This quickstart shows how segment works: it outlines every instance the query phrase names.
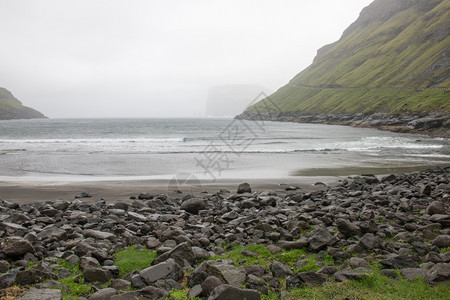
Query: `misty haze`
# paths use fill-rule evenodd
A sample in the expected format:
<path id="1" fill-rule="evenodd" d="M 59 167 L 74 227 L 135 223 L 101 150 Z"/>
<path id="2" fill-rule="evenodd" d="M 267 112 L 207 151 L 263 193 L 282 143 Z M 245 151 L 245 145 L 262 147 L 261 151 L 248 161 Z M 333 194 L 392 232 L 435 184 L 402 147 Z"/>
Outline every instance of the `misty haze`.
<path id="1" fill-rule="evenodd" d="M 0 221 L 0 299 L 87 299 L 91 300 L 146 299 L 448 299 L 450 260 L 450 103 L 449 28 L 450 0 L 323 0 L 309 1 L 123 0 L 0 0 Z"/>

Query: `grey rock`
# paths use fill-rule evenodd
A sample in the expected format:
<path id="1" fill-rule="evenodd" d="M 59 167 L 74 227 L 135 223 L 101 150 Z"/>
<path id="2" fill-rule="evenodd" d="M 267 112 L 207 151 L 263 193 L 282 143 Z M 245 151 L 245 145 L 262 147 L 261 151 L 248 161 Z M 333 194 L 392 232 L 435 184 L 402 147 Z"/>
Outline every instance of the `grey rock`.
<path id="1" fill-rule="evenodd" d="M 117 293 L 116 289 L 112 288 L 103 288 L 105 289 L 101 289 L 96 292 L 87 299 L 91 300 L 108 300 Z"/>
<path id="2" fill-rule="evenodd" d="M 130 288 L 131 286 L 131 282 L 127 280 L 118 278 L 117 278 L 111 281 L 110 287 L 115 289 L 118 290 L 125 290 Z"/>
<path id="3" fill-rule="evenodd" d="M 282 248 L 272 244 L 271 244 L 266 247 L 268 251 L 272 254 L 274 254 L 282 252 Z"/>
<path id="4" fill-rule="evenodd" d="M 174 259 L 170 258 L 165 261 L 145 269 L 139 272 L 140 277 L 148 284 L 154 283 L 158 280 L 163 279 L 172 279 L 176 281 L 180 280 L 184 274 L 179 264 L 174 260 Z"/>
<path id="5" fill-rule="evenodd" d="M 193 273 L 187 276 L 188 282 L 188 286 L 191 287 L 192 287 L 196 285 L 201 285 L 205 279 L 209 276 L 206 272 L 206 268 L 202 263 Z"/>
<path id="6" fill-rule="evenodd" d="M 262 266 L 250 265 L 246 265 L 244 268 L 247 275 L 251 275 L 250 274 L 260 277 L 262 277 L 265 273 L 265 268 Z"/>
<path id="7" fill-rule="evenodd" d="M 165 299 L 169 297 L 170 296 L 169 292 L 166 291 L 162 289 L 157 288 L 152 286 L 149 286 L 139 290 L 139 293 L 142 297 L 152 299 Z"/>
<path id="8" fill-rule="evenodd" d="M 98 282 L 103 283 L 108 281 L 113 278 L 112 274 L 108 270 L 97 268 L 87 268 L 87 269 L 83 271 L 83 275 L 88 282 Z"/>
<path id="9" fill-rule="evenodd" d="M 400 270 L 402 276 L 409 280 L 412 280 L 419 277 L 421 278 L 425 278 L 429 275 L 430 271 L 425 269 L 419 268 L 405 268 Z"/>
<path id="10" fill-rule="evenodd" d="M 365 272 L 360 272 L 353 270 L 346 269 L 337 272 L 333 275 L 337 281 L 342 282 L 342 281 L 351 280 L 355 280 L 359 281 L 366 276 L 367 276 L 367 273 Z"/>
<path id="11" fill-rule="evenodd" d="M 201 263 L 199 267 L 188 277 L 188 282 L 189 286 L 193 286 L 197 284 L 201 284 L 209 276 L 215 276 L 219 278 L 222 282 L 232 285 L 239 286 L 245 282 L 246 274 L 245 270 L 241 267 L 238 268 L 233 265 L 231 261 L 206 261 Z"/>
<path id="12" fill-rule="evenodd" d="M 287 250 L 298 249 L 302 249 L 306 247 L 308 247 L 309 243 L 308 240 L 304 239 L 300 239 L 296 241 L 280 241 L 276 244 L 281 248 Z"/>
<path id="13" fill-rule="evenodd" d="M 56 274 L 52 273 L 41 265 L 25 270 L 21 271 L 18 272 L 16 278 L 15 283 L 19 285 L 29 285 L 39 283 L 49 279 L 57 280 L 58 278 Z"/>
<path id="14" fill-rule="evenodd" d="M 51 227 L 43 230 L 37 234 L 37 238 L 40 239 L 54 238 L 60 240 L 67 240 L 68 236 L 67 232 L 64 230 L 60 228 L 56 227 Z"/>
<path id="15" fill-rule="evenodd" d="M 80 257 L 85 255 L 89 252 L 92 252 L 96 250 L 97 249 L 93 247 L 86 242 L 84 241 L 82 241 L 78 243 L 74 249 L 75 254 Z"/>
<path id="16" fill-rule="evenodd" d="M 210 253 L 204 249 L 203 249 L 199 247 L 195 247 L 195 246 L 191 248 L 194 255 L 197 260 L 205 260 L 209 258 L 210 257 Z"/>
<path id="17" fill-rule="evenodd" d="M 309 240 L 309 247 L 311 251 L 316 252 L 323 249 L 324 248 L 328 245 L 332 245 L 336 241 L 330 233 L 326 228 L 322 226 L 317 226 L 311 233 L 311 237 Z"/>
<path id="18" fill-rule="evenodd" d="M 65 210 L 70 206 L 70 202 L 62 200 L 57 200 L 54 204 L 53 202 L 53 207 L 58 210 Z"/>
<path id="19" fill-rule="evenodd" d="M 0 289 L 6 288 L 11 286 L 15 284 L 15 282 L 18 271 L 17 269 L 13 270 L 12 270 L 8 273 L 7 273 L 0 275 Z"/>
<path id="20" fill-rule="evenodd" d="M 167 260 L 167 259 L 172 258 L 182 267 L 186 265 L 186 262 L 189 266 L 193 266 L 197 264 L 197 258 L 194 253 L 190 245 L 186 242 L 184 242 L 167 252 L 161 255 L 152 262 L 152 264 L 157 264 Z"/>
<path id="21" fill-rule="evenodd" d="M 137 213 L 129 211 L 128 213 L 127 211 L 127 215 L 132 219 L 136 221 L 143 222 L 147 222 L 147 217 L 139 213 Z"/>
<path id="22" fill-rule="evenodd" d="M 444 261 L 442 262 L 449 263 L 450 261 L 450 251 L 447 252 L 441 255 L 442 260 Z"/>
<path id="23" fill-rule="evenodd" d="M 450 227 L 450 215 L 446 214 L 434 214 L 430 217 L 430 221 L 437 223 L 439 223 L 444 227 Z"/>
<path id="24" fill-rule="evenodd" d="M 268 288 L 266 282 L 262 279 L 254 275 L 250 274 L 249 276 L 248 274 L 245 284 L 246 288 L 247 288 L 259 291 L 260 292 L 263 294 L 268 294 Z"/>
<path id="25" fill-rule="evenodd" d="M 210 276 L 205 279 L 205 281 L 201 284 L 202 290 L 202 296 L 207 297 L 210 295 L 215 288 L 223 284 L 223 283 L 218 277 L 214 276 Z"/>
<path id="26" fill-rule="evenodd" d="M 91 237 L 97 239 L 113 239 L 117 236 L 115 234 L 107 232 L 105 232 L 97 230 L 87 230 L 83 233 L 87 237 Z"/>
<path id="27" fill-rule="evenodd" d="M 349 265 L 353 268 L 365 267 L 369 267 L 369 263 L 364 259 L 356 257 L 353 257 L 348 260 Z"/>
<path id="28" fill-rule="evenodd" d="M 110 300 L 138 300 L 142 299 L 141 295 L 137 291 L 133 291 L 131 292 L 126 292 L 122 294 L 111 296 Z"/>
<path id="29" fill-rule="evenodd" d="M 432 245 L 441 248 L 445 248 L 450 247 L 450 235 L 439 235 L 432 241 Z"/>
<path id="30" fill-rule="evenodd" d="M 366 233 L 360 240 L 360 245 L 366 249 L 369 250 L 371 250 L 378 246 L 379 246 L 379 241 L 375 235 L 371 233 Z"/>
<path id="31" fill-rule="evenodd" d="M 58 274 L 58 279 L 63 279 L 68 277 L 72 275 L 72 272 L 70 270 L 66 269 L 64 269 L 64 268 L 60 270 Z"/>
<path id="32" fill-rule="evenodd" d="M 274 276 L 274 277 L 279 278 L 285 278 L 285 277 L 294 275 L 293 271 L 287 266 L 280 262 L 279 261 L 275 261 L 271 266 L 271 270 Z"/>
<path id="33" fill-rule="evenodd" d="M 395 270 L 393 269 L 384 269 L 380 271 L 380 274 L 387 277 L 394 278 L 395 278 L 397 274 Z"/>
<path id="34" fill-rule="evenodd" d="M 225 220 L 233 220 L 239 217 L 239 214 L 235 211 L 234 210 L 230 212 L 224 214 L 221 218 Z"/>
<path id="35" fill-rule="evenodd" d="M 66 292 L 66 293 L 70 293 L 70 288 L 66 285 L 61 283 L 54 280 L 50 280 L 44 283 L 37 284 L 33 287 L 40 289 L 53 289 L 57 288 L 62 290 Z"/>
<path id="36" fill-rule="evenodd" d="M 297 276 L 304 285 L 310 286 L 321 285 L 326 282 L 327 278 L 325 274 L 308 271 L 309 272 L 304 272 L 297 274 Z"/>
<path id="37" fill-rule="evenodd" d="M 0 273 L 5 273 L 9 270 L 10 266 L 10 264 L 8 262 L 4 260 L 0 260 Z"/>
<path id="38" fill-rule="evenodd" d="M 156 281 L 153 285 L 158 288 L 165 290 L 169 292 L 173 290 L 182 290 L 183 288 L 179 283 L 171 279 L 168 279 L 164 280 L 160 280 Z"/>
<path id="39" fill-rule="evenodd" d="M 333 266 L 326 266 L 322 267 L 319 271 L 316 272 L 319 273 L 324 274 L 330 276 L 337 272 L 337 269 Z"/>
<path id="40" fill-rule="evenodd" d="M 357 244 L 352 244 L 354 245 L 350 245 L 347 249 L 347 252 L 351 254 L 357 253 L 361 253 L 365 250 L 364 249 L 361 245 Z"/>
<path id="41" fill-rule="evenodd" d="M 443 260 L 441 256 L 438 253 L 430 251 L 425 257 L 424 260 L 426 262 L 439 263 L 443 262 Z"/>
<path id="42" fill-rule="evenodd" d="M 64 259 L 68 262 L 73 265 L 75 265 L 79 262 L 80 258 L 77 255 L 73 254 L 71 255 L 70 255 L 66 258 Z"/>
<path id="43" fill-rule="evenodd" d="M 132 287 L 136 288 L 137 289 L 145 288 L 146 284 L 143 280 L 139 274 L 133 274 L 130 279 Z"/>
<path id="44" fill-rule="evenodd" d="M 189 290 L 188 297 L 189 299 L 201 296 L 203 290 L 200 284 L 194 286 Z"/>
<path id="45" fill-rule="evenodd" d="M 84 256 L 80 258 L 79 267 L 81 271 L 83 271 L 89 268 L 96 268 L 100 266 L 100 264 L 96 258 L 85 256 Z"/>
<path id="46" fill-rule="evenodd" d="M 251 188 L 249 184 L 247 183 L 242 183 L 238 186 L 237 190 L 237 194 L 250 193 L 251 193 Z"/>
<path id="47" fill-rule="evenodd" d="M 158 247 L 162 244 L 159 240 L 154 238 L 151 238 L 147 240 L 145 246 L 149 249 L 154 249 Z"/>
<path id="48" fill-rule="evenodd" d="M 426 209 L 426 213 L 430 215 L 441 214 L 441 215 L 446 213 L 446 211 L 445 207 L 443 203 L 439 201 L 433 201 Z"/>
<path id="49" fill-rule="evenodd" d="M 75 195 L 75 199 L 86 198 L 91 198 L 92 196 L 87 192 L 81 192 Z"/>
<path id="50" fill-rule="evenodd" d="M 426 185 L 422 186 L 420 190 L 420 194 L 430 196 L 432 191 L 432 189 L 430 185 Z"/>
<path id="51" fill-rule="evenodd" d="M 149 200 L 154 198 L 154 196 L 153 195 L 146 192 L 144 193 L 139 194 L 138 199 L 141 200 Z"/>
<path id="52" fill-rule="evenodd" d="M 222 286 L 216 287 L 212 293 L 208 298 L 208 300 L 260 300 L 261 298 L 259 293 L 254 290 L 244 289 L 233 286 L 227 284 L 223 284 Z"/>
<path id="53" fill-rule="evenodd" d="M 409 256 L 404 255 L 402 256 L 395 256 L 391 258 L 389 258 L 385 260 L 380 261 L 380 262 L 384 267 L 389 268 L 399 269 L 408 268 L 418 268 L 418 263 Z"/>
<path id="54" fill-rule="evenodd" d="M 24 239 L 24 238 L 16 236 L 13 236 L 9 237 L 5 237 L 1 243 L 1 248 L 6 255 L 12 257 L 22 256 L 23 255 L 27 253 L 35 253 L 35 250 L 31 243 Z"/>
<path id="55" fill-rule="evenodd" d="M 199 211 L 205 209 L 206 207 L 206 203 L 204 199 L 200 198 L 191 198 L 187 200 L 186 200 L 181 204 L 180 209 L 184 210 L 187 212 L 194 214 L 198 214 Z"/>
<path id="56" fill-rule="evenodd" d="M 358 226 L 351 222 L 345 219 L 337 219 L 336 222 L 337 227 L 340 232 L 346 237 L 349 238 L 360 234 L 360 231 Z"/>
<path id="57" fill-rule="evenodd" d="M 21 297 L 20 296 L 19 300 L 37 300 L 35 299 L 44 300 L 61 300 L 62 298 L 62 294 L 61 290 L 55 289 L 37 289 L 33 288 L 28 291 Z"/>
<path id="58" fill-rule="evenodd" d="M 448 263 L 437 263 L 439 264 L 435 264 L 431 269 L 430 272 L 426 278 L 426 281 L 431 284 L 444 283 L 450 283 L 450 264 Z"/>

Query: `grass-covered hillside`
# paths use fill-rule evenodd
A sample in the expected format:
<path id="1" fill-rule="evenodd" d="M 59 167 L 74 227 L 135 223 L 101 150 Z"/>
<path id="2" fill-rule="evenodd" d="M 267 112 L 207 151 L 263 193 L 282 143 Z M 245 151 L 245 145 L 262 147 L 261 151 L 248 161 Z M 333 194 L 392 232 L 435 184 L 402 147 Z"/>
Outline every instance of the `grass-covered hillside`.
<path id="1" fill-rule="evenodd" d="M 43 114 L 31 108 L 22 105 L 22 103 L 13 96 L 9 90 L 0 87 L 0 120 L 19 119 L 46 118 Z"/>
<path id="2" fill-rule="evenodd" d="M 450 110 L 450 0 L 376 0 L 363 10 L 358 19 L 345 30 L 340 40 L 320 49 L 312 64 L 293 78 L 290 82 L 269 97 L 278 111 L 287 114 L 297 113 L 330 114 L 353 114 L 359 112 L 366 114 L 377 113 L 400 114 L 430 112 L 439 112 L 447 114 Z M 267 110 L 267 105 L 260 103 L 250 108 L 248 112 Z"/>

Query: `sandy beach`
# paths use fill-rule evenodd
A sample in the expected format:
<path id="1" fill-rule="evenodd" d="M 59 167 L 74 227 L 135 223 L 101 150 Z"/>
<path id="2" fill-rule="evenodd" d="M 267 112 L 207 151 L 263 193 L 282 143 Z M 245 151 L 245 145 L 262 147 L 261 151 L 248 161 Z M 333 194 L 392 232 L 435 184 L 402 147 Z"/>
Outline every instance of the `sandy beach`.
<path id="1" fill-rule="evenodd" d="M 82 199 L 86 202 L 94 202 L 103 199 L 109 203 L 133 201 L 129 197 L 137 197 L 140 193 L 161 194 L 165 194 L 175 198 L 183 196 L 187 194 L 206 192 L 210 194 L 216 193 L 221 189 L 226 189 L 235 194 L 237 188 L 240 183 L 247 182 L 251 185 L 253 191 L 285 191 L 287 186 L 298 187 L 303 191 L 307 192 L 322 189 L 324 185 L 315 185 L 315 183 L 320 182 L 330 185 L 337 181 L 339 177 L 329 176 L 311 176 L 307 177 L 293 177 L 266 179 L 223 179 L 214 181 L 203 181 L 199 183 L 191 184 L 190 183 L 177 185 L 167 179 L 137 180 L 75 181 L 39 180 L 13 179 L 0 181 L 0 198 L 7 201 L 21 204 L 45 201 L 67 200 L 68 201 L 74 200 L 76 195 L 82 192 L 88 192 L 92 197 Z M 183 193 L 175 193 L 176 189 Z"/>

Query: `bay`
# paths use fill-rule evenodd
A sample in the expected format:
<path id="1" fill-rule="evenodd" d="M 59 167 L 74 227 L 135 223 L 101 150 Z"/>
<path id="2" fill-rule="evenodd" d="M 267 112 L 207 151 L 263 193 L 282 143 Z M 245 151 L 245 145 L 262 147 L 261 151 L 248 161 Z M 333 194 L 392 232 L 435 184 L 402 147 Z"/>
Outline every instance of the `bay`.
<path id="1" fill-rule="evenodd" d="M 448 139 L 418 135 L 394 133 L 372 129 L 330 125 L 271 122 L 256 122 L 223 118 L 198 118 L 194 119 L 47 119 L 0 121 L 0 176 L 6 178 L 86 179 L 91 178 L 101 179 L 116 178 L 134 179 L 145 178 L 169 178 L 180 173 L 191 174 L 204 179 L 233 178 L 271 178 L 298 175 L 315 175 L 310 170 L 322 170 L 319 175 L 336 175 L 343 169 L 355 172 L 380 170 L 385 173 L 395 169 L 418 169 L 433 166 L 448 166 L 450 162 L 450 143 Z"/>

